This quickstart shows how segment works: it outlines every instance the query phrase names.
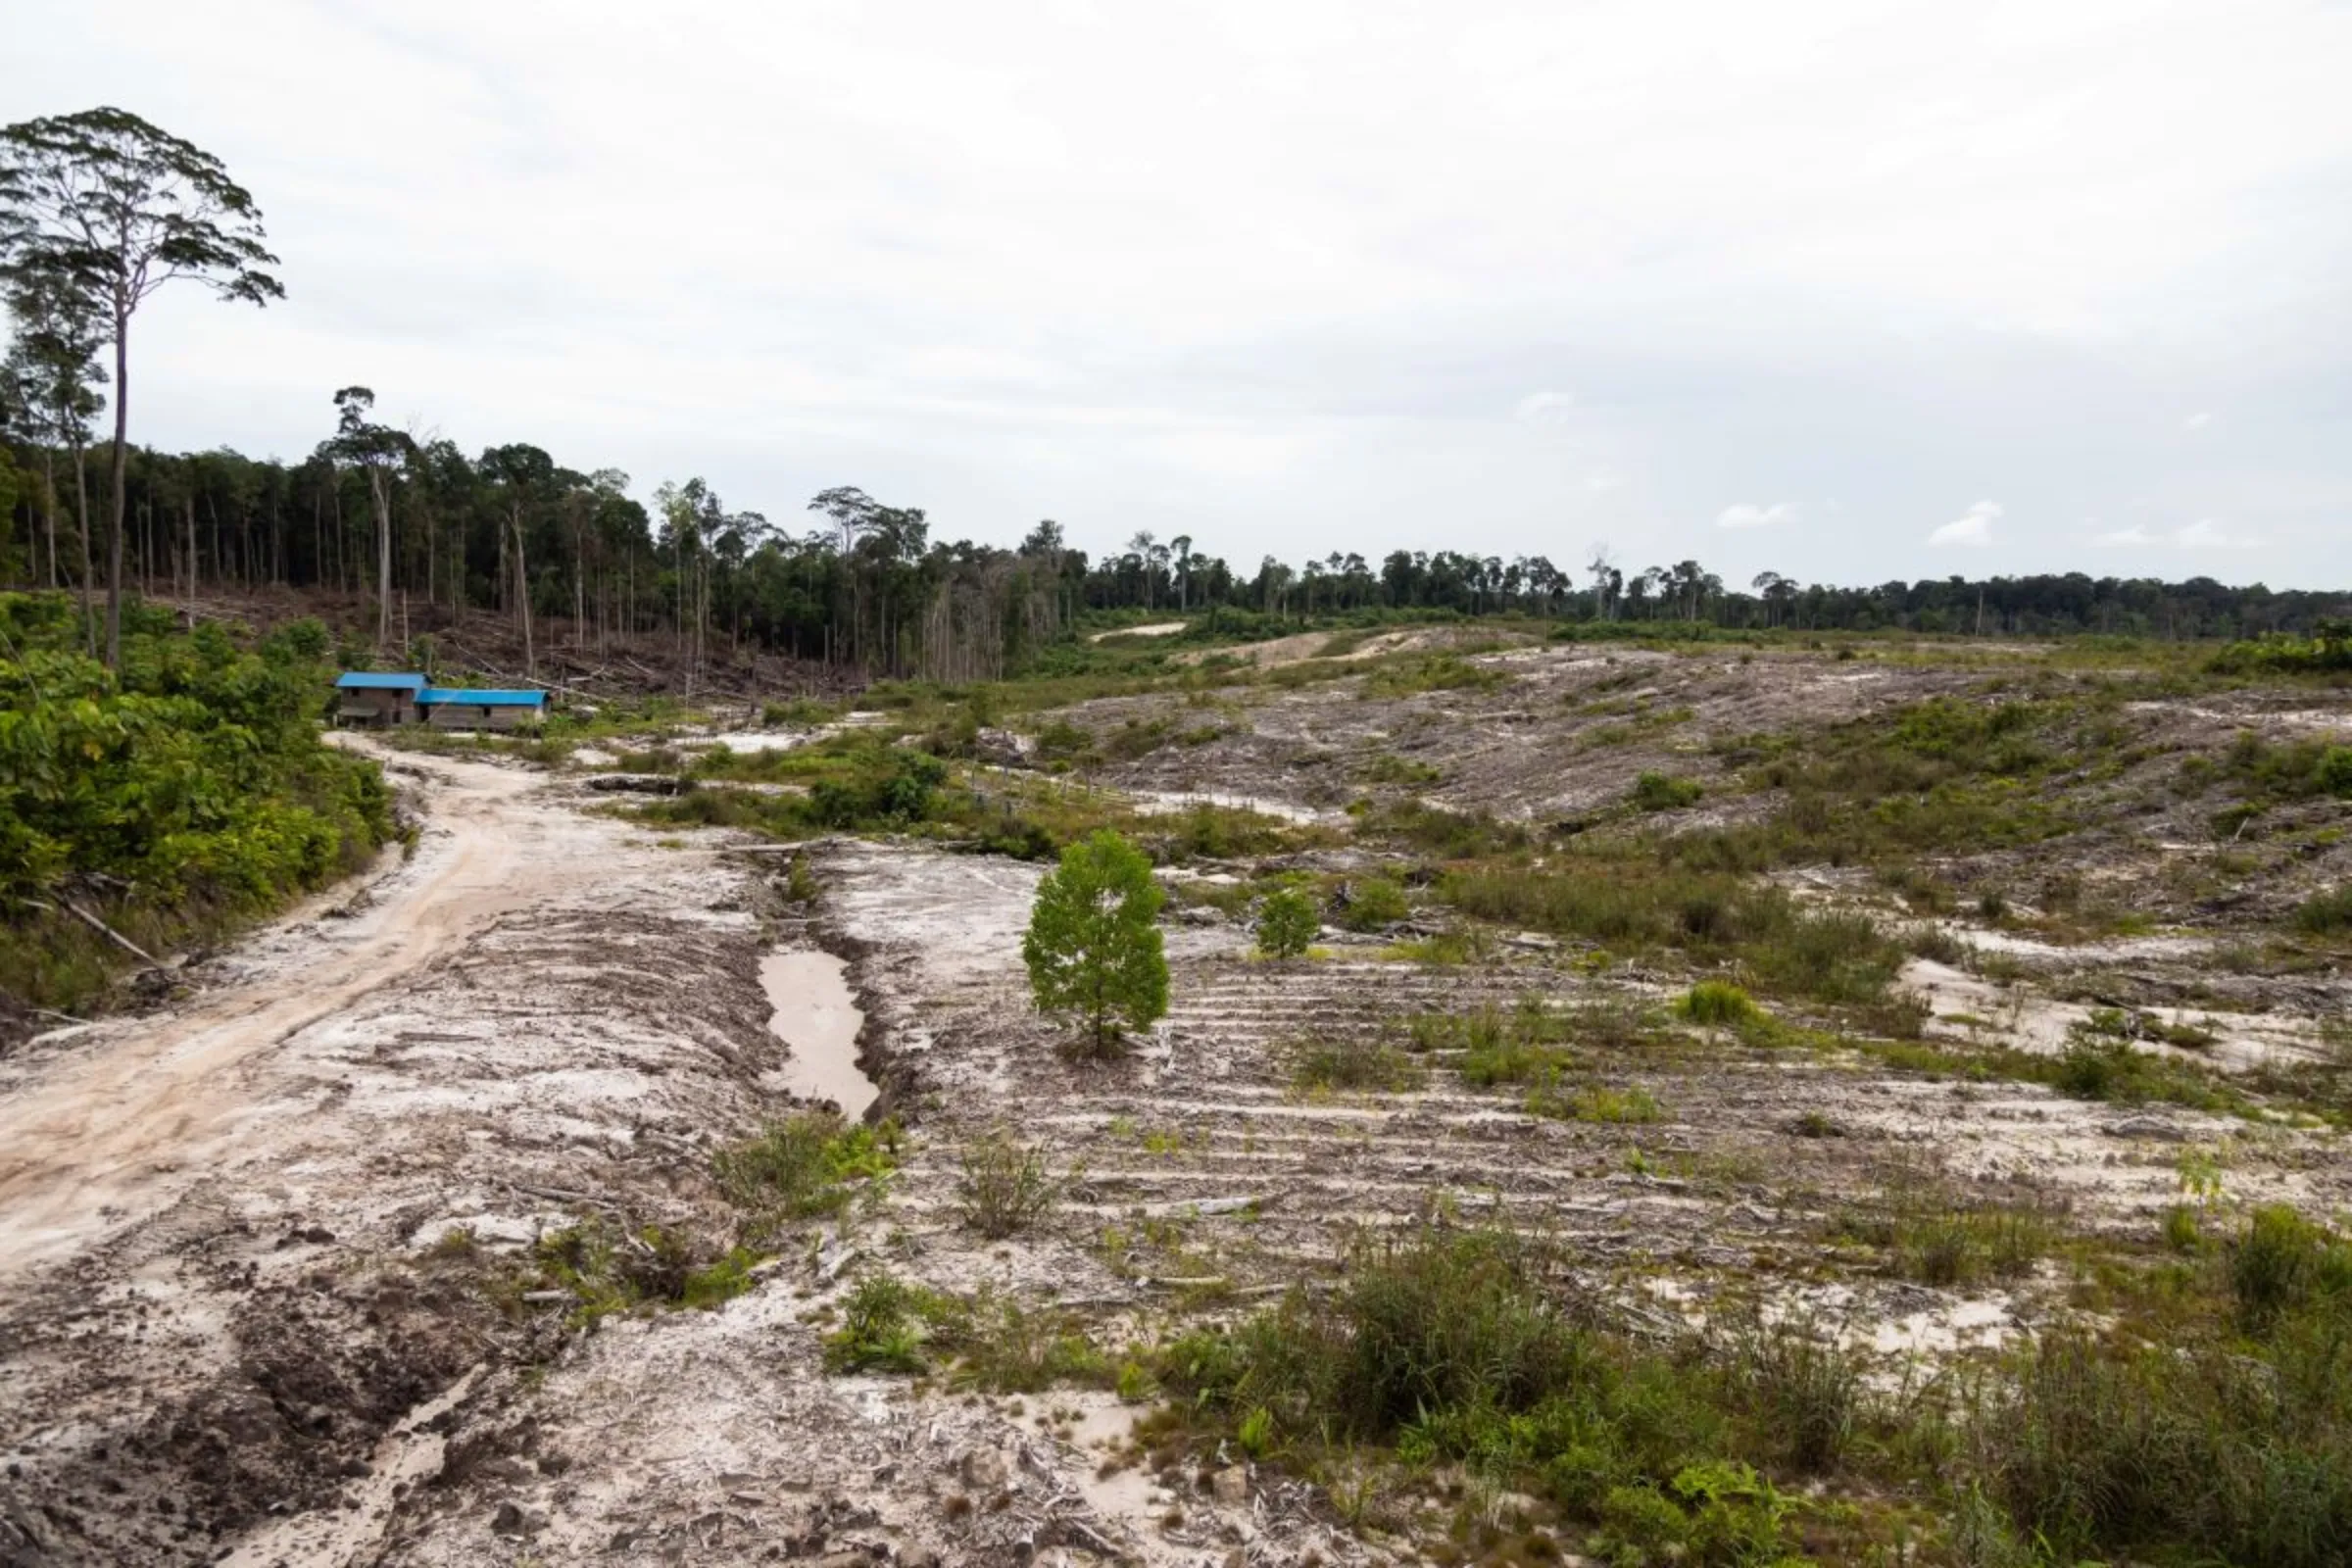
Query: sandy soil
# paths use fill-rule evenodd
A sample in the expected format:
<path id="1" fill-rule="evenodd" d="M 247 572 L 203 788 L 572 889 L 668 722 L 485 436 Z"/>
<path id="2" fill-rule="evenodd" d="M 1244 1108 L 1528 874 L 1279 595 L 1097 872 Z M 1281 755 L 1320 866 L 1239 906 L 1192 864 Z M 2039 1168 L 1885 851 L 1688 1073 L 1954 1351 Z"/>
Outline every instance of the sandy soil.
<path id="1" fill-rule="evenodd" d="M 822 1373 L 812 1310 L 838 1298 L 866 1257 L 889 1255 L 898 1215 L 878 1212 L 761 1266 L 760 1288 L 714 1312 L 670 1311 L 567 1330 L 564 1303 L 497 1303 L 500 1271 L 539 1235 L 587 1214 L 664 1225 L 722 1247 L 732 1222 L 707 1177 L 709 1151 L 809 1096 L 845 1099 L 836 1049 L 861 1024 L 838 958 L 713 835 L 680 848 L 594 812 L 559 779 L 478 761 L 393 762 L 428 824 L 418 851 L 214 961 L 175 1010 L 47 1035 L 11 1059 L 0 1108 L 7 1200 L 0 1240 L 0 1564 L 509 1564 L 519 1561 L 741 1562 L 782 1556 L 981 1564 L 1055 1549 L 1072 1561 L 1205 1562 L 1263 1533 L 1264 1490 L 1146 1550 L 1096 1502 L 1127 1495 L 1093 1476 L 1102 1456 L 994 1403 Z M 988 908 L 1025 906 L 1031 869 L 965 860 Z M 1001 963 L 1000 931 L 931 944 L 941 962 Z M 802 1060 L 769 1023 L 821 1051 Z"/>

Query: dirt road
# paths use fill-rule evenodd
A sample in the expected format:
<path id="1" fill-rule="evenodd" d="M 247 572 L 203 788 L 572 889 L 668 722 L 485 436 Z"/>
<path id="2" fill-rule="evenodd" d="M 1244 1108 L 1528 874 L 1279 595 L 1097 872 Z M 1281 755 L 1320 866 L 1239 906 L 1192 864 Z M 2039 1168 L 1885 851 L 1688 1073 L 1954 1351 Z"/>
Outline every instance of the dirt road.
<path id="1" fill-rule="evenodd" d="M 387 760 L 425 823 L 416 854 L 303 908 L 191 973 L 193 999 L 170 1011 L 56 1032 L 30 1042 L 0 1069 L 0 1564 L 205 1562 L 266 1518 L 370 1518 L 349 1550 L 301 1543 L 274 1554 L 300 1563 L 372 1560 L 390 1519 L 389 1499 L 345 1491 L 401 1420 L 538 1330 L 499 1319 L 479 1279 L 416 1256 L 419 1242 L 461 1223 L 516 1247 L 577 1206 L 536 1194 L 594 1191 L 596 1202 L 656 1218 L 681 1210 L 668 1167 L 699 1168 L 694 1143 L 757 1123 L 767 1007 L 759 988 L 760 888 L 709 847 L 682 853 L 621 823 L 578 809 L 549 774 L 466 760 Z"/>
<path id="2" fill-rule="evenodd" d="M 415 861 L 380 872 L 357 898 L 348 886 L 313 902 L 269 936 L 248 979 L 211 991 L 184 1008 L 50 1037 L 50 1066 L 0 1102 L 0 1298 L 36 1265 L 55 1262 L 158 1210 L 192 1181 L 229 1156 L 250 1160 L 270 1131 L 257 1123 L 253 1059 L 370 992 L 393 985 L 500 914 L 579 871 L 529 848 L 545 848 L 545 810 L 530 797 L 545 781 L 514 769 L 442 760 L 427 766 L 397 764 L 432 818 L 432 838 Z M 366 906 L 344 918 L 323 917 L 360 900 Z"/>

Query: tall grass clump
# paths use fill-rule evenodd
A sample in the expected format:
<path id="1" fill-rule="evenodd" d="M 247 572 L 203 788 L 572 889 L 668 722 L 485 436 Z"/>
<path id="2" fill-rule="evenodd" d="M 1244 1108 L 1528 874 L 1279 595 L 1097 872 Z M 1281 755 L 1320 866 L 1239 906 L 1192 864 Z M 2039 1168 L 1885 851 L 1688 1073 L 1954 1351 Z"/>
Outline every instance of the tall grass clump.
<path id="1" fill-rule="evenodd" d="M 1706 980 L 1698 982 L 1675 1006 L 1678 1017 L 1705 1026 L 1739 1028 L 1751 1024 L 1762 1015 L 1744 989 L 1728 981 Z"/>
<path id="2" fill-rule="evenodd" d="M 895 1123 L 850 1126 L 832 1112 L 807 1112 L 767 1124 L 758 1136 L 725 1147 L 712 1157 L 712 1173 L 723 1196 L 746 1213 L 745 1230 L 752 1237 L 767 1236 L 788 1221 L 840 1211 L 863 1185 L 881 1179 L 897 1166 L 899 1136 Z"/>
<path id="3" fill-rule="evenodd" d="M 1043 1152 L 1000 1131 L 986 1136 L 967 1148 L 961 1158 L 957 1195 L 957 1212 L 965 1226 L 988 1240 L 1001 1240 L 1021 1232 L 1051 1209 L 1059 1196 L 1059 1184 L 1052 1177 Z"/>
<path id="4" fill-rule="evenodd" d="M 2316 895 L 2299 906 L 2294 912 L 2295 925 L 2305 933 L 2324 936 L 2352 930 L 2352 882 L 2329 891 Z"/>

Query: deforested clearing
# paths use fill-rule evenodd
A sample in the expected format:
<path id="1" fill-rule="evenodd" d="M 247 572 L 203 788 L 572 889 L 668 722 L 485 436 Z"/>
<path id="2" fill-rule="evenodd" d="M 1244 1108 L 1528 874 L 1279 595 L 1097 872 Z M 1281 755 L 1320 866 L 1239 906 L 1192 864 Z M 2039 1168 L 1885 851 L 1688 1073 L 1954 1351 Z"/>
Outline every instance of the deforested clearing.
<path id="1" fill-rule="evenodd" d="M 2352 731 L 2344 689 L 2113 668 L 2051 649 L 1626 649 L 1530 642 L 1480 652 L 1401 646 L 1292 681 L 1278 664 L 1156 656 L 1113 697 L 1023 685 L 903 689 L 861 714 L 800 713 L 796 745 L 694 747 L 746 715 L 715 710 L 607 726 L 589 753 L 547 739 L 354 738 L 345 755 L 380 762 L 415 842 L 97 1019 L 22 1035 L 0 1061 L 0 1415 L 24 1561 L 475 1564 L 589 1560 L 1468 1562 L 1866 1560 L 1909 1541 L 1921 1561 L 1990 1562 L 2038 1539 L 2080 1556 L 2217 1542 L 2232 1562 L 2325 1562 L 2352 1513 L 2351 1393 L 2324 1347 L 2352 1318 L 2346 934 L 2301 913 L 2352 873 L 2343 798 L 2315 783 Z M 1104 831 L 1142 849 L 1162 890 L 1167 1013 L 1097 1050 L 1034 1004 L 1021 947 L 1050 854 Z M 1258 914 L 1270 897 L 1322 928 L 1268 951 Z"/>

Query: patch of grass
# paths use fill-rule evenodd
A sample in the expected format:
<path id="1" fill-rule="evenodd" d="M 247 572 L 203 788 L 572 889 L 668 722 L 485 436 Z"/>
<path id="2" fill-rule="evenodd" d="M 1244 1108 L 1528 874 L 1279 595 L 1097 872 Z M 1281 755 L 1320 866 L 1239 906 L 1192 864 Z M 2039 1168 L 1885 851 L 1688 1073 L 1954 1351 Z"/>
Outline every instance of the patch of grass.
<path id="1" fill-rule="evenodd" d="M 571 1299 L 569 1318 L 574 1326 L 590 1327 L 604 1317 L 649 1305 L 710 1309 L 751 1289 L 750 1271 L 759 1254 L 739 1247 L 714 1255 L 685 1232 L 659 1225 L 631 1227 L 601 1215 L 542 1235 L 535 1243 L 521 1271 L 502 1284 L 501 1297 L 518 1308 L 526 1292 L 563 1292 Z"/>
<path id="2" fill-rule="evenodd" d="M 2322 1295 L 2340 1298 L 2352 1291 L 2352 1246 L 2283 1203 L 2259 1206 L 2228 1250 L 2229 1281 L 2239 1324 L 2249 1334 L 2267 1334 L 2276 1328 L 2282 1316 L 2305 1307 Z"/>
<path id="3" fill-rule="evenodd" d="M 930 1297 L 924 1304 L 929 1347 L 952 1359 L 951 1380 L 957 1385 L 1000 1393 L 1036 1393 L 1054 1386 L 1125 1387 L 1122 1362 L 1133 1365 L 1133 1356 L 1115 1358 L 1092 1343 L 1079 1316 L 1054 1307 L 1029 1307 L 985 1292 L 974 1298 Z"/>
<path id="4" fill-rule="evenodd" d="M 1544 1085 L 1529 1093 L 1524 1107 L 1530 1113 L 1554 1119 L 1605 1124 L 1647 1124 L 1661 1120 L 1664 1113 L 1656 1100 L 1645 1090 L 1638 1086 L 1621 1090 L 1593 1084 L 1571 1090 L 1559 1085 Z"/>
<path id="5" fill-rule="evenodd" d="M 1401 657 L 1381 662 L 1365 677 L 1363 689 L 1367 697 L 1394 698 L 1435 691 L 1468 691 L 1491 692 L 1509 684 L 1512 678 L 1508 671 L 1475 663 L 1449 653 L 1422 656 Z"/>
<path id="6" fill-rule="evenodd" d="M 2298 929 L 2316 936 L 2328 936 L 2352 930 L 2352 884 L 2345 884 L 2328 892 L 2316 895 L 2299 906 L 2294 912 L 2294 923 Z"/>
<path id="7" fill-rule="evenodd" d="M 998 1241 L 1021 1232 L 1050 1210 L 1058 1199 L 1061 1185 L 1052 1177 L 1043 1152 L 997 1131 L 970 1145 L 963 1153 L 957 1191 L 957 1210 L 963 1224 L 985 1238 Z"/>
<path id="8" fill-rule="evenodd" d="M 1399 1092 L 1418 1088 L 1424 1077 L 1424 1068 L 1408 1054 L 1390 1042 L 1358 1034 L 1305 1039 L 1287 1048 L 1293 1086 L 1302 1091 Z"/>
<path id="9" fill-rule="evenodd" d="M 1837 1390 L 1803 1389 L 1835 1379 L 1759 1356 L 1740 1380 L 1702 1347 L 1648 1352 L 1564 1308 L 1553 1257 L 1525 1239 L 1504 1232 L 1427 1229 L 1356 1250 L 1335 1291 L 1300 1293 L 1228 1330 L 1196 1331 L 1161 1349 L 1160 1380 L 1189 1398 L 1190 1419 L 1211 1421 L 1235 1441 L 1246 1420 L 1264 1451 L 1310 1456 L 1346 1445 L 1386 1447 L 1410 1466 L 1451 1463 L 1530 1493 L 1588 1530 L 1587 1549 L 1613 1561 L 1724 1565 L 1781 1560 L 1798 1549 L 1793 1524 L 1804 1506 L 1733 1451 L 1774 1412 L 1811 1401 L 1816 1411 L 1813 1451 L 1838 1449 L 1851 1422 L 1838 1416 Z"/>
<path id="10" fill-rule="evenodd" d="M 1409 1035 L 1416 1050 L 1457 1050 L 1463 1053 L 1459 1066 L 1465 1082 L 1478 1086 L 1545 1082 L 1556 1077 L 1574 1057 L 1562 1045 L 1570 1036 L 1570 1018 L 1549 1008 L 1539 996 L 1531 995 L 1509 1009 L 1488 1004 L 1460 1014 L 1421 1014 L 1408 1021 Z"/>
<path id="11" fill-rule="evenodd" d="M 2161 1560 L 2191 1544 L 2200 1560 L 2302 1568 L 2340 1563 L 2342 1543 L 2352 1539 L 2352 1378 L 2345 1374 L 2341 1319 L 2305 1320 L 2262 1357 L 2100 1340 L 2063 1329 L 2041 1334 L 2026 1351 L 2013 1378 L 1997 1385 L 1971 1420 L 1968 1463 L 2010 1516 L 2014 1541 L 2036 1543 L 2037 1551 L 2017 1561 Z"/>
<path id="12" fill-rule="evenodd" d="M 1510 853 L 1527 847 L 1531 838 L 1522 824 L 1505 822 L 1482 812 L 1458 810 L 1434 805 L 1415 797 L 1351 807 L 1359 839 L 1390 843 L 1445 858 L 1457 859 Z"/>
<path id="13" fill-rule="evenodd" d="M 927 1364 L 922 1352 L 925 1334 L 919 1315 L 925 1293 L 885 1272 L 864 1275 L 853 1288 L 844 1304 L 842 1327 L 822 1339 L 826 1367 L 837 1372 L 889 1372 L 912 1374 L 923 1372 Z"/>
<path id="14" fill-rule="evenodd" d="M 1366 783 L 1411 788 L 1434 786 L 1444 781 L 1445 773 L 1435 764 L 1383 752 L 1375 755 L 1356 767 L 1356 777 Z"/>
<path id="15" fill-rule="evenodd" d="M 1983 1279 L 2008 1280 L 2023 1276 L 2050 1249 L 2052 1239 L 2047 1224 L 2032 1212 L 2006 1207 L 1952 1207 L 1908 1213 L 1896 1221 L 1894 1239 L 1897 1266 L 1905 1276 L 1941 1289 L 1965 1286 Z"/>
<path id="16" fill-rule="evenodd" d="M 885 1178 L 897 1165 L 900 1137 L 896 1123 L 851 1126 L 831 1112 L 808 1112 L 767 1124 L 760 1135 L 724 1148 L 712 1157 L 712 1172 L 723 1195 L 744 1213 L 744 1234 L 755 1241 L 771 1236 L 792 1221 L 840 1211 L 863 1189 Z"/>
<path id="17" fill-rule="evenodd" d="M 1676 1015 L 1703 1026 L 1740 1028 L 1749 1025 L 1760 1016 L 1760 1011 L 1744 990 L 1729 981 L 1707 980 L 1696 983 L 1675 1006 Z"/>
<path id="18" fill-rule="evenodd" d="M 1695 804 L 1703 797 L 1704 789 L 1697 781 L 1653 771 L 1642 771 L 1629 794 L 1629 802 L 1636 809 L 1644 812 L 1657 812 L 1687 808 Z"/>
<path id="19" fill-rule="evenodd" d="M 1351 931 L 1368 932 L 1382 930 L 1406 918 L 1409 908 L 1404 891 L 1396 881 L 1384 876 L 1369 876 L 1345 883 L 1338 920 L 1342 926 Z"/>

